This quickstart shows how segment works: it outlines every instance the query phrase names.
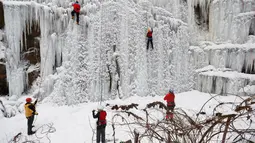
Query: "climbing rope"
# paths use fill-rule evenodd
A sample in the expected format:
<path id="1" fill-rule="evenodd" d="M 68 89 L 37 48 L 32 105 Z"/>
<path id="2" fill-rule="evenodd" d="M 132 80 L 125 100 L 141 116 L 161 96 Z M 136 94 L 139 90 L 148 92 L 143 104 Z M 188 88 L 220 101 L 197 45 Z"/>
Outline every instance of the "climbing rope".
<path id="1" fill-rule="evenodd" d="M 39 138 L 39 140 L 45 137 L 48 139 L 49 143 L 51 143 L 51 141 L 48 135 L 48 134 L 56 132 L 56 128 L 53 127 L 54 124 L 52 123 L 47 123 L 49 124 L 45 124 L 40 127 L 36 130 L 35 136 L 36 136 L 38 140 Z M 40 135 L 44 135 L 41 137 L 39 136 Z M 39 134 L 38 136 L 38 132 Z"/>
<path id="2" fill-rule="evenodd" d="M 47 123 L 49 124 L 44 124 L 37 129 L 35 135 L 36 139 L 34 140 L 28 139 L 28 136 L 22 134 L 21 132 L 14 136 L 11 141 L 7 142 L 10 143 L 47 143 L 44 141 L 40 141 L 44 138 L 46 138 L 48 141 L 48 143 L 51 143 L 51 139 L 49 138 L 49 134 L 56 132 L 56 128 L 52 126 L 55 124 L 51 123 Z"/>

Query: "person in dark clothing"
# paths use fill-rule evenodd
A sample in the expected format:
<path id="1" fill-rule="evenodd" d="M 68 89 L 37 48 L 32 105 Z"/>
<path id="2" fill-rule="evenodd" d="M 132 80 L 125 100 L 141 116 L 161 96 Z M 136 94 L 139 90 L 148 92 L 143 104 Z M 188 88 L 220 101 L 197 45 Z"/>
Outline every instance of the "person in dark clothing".
<path id="1" fill-rule="evenodd" d="M 106 115 L 107 115 L 106 111 L 104 111 L 102 106 L 100 106 L 98 107 L 98 111 L 95 115 L 95 110 L 92 111 L 93 117 L 93 118 L 97 118 L 98 119 L 97 122 L 97 135 L 96 137 L 97 143 L 100 143 L 100 138 L 102 142 L 103 143 L 105 143 L 105 136 L 106 120 Z"/>
<path id="2" fill-rule="evenodd" d="M 32 131 L 33 123 L 34 119 L 34 115 L 38 115 L 38 112 L 37 114 L 35 106 L 37 103 L 37 99 L 34 103 L 30 103 L 32 102 L 32 99 L 30 98 L 26 98 L 26 104 L 24 105 L 25 111 L 25 115 L 28 121 L 27 122 L 28 129 L 27 132 L 28 135 L 31 135 L 35 133 L 36 132 Z"/>
<path id="3" fill-rule="evenodd" d="M 148 38 L 147 43 L 147 51 L 149 48 L 149 43 L 151 43 L 152 50 L 153 48 L 153 40 L 152 36 L 153 32 L 153 29 L 148 28 L 147 37 Z"/>
<path id="4" fill-rule="evenodd" d="M 80 5 L 78 1 L 75 2 L 77 3 L 72 4 L 72 5 L 74 9 L 71 13 L 72 17 L 73 20 L 74 18 L 75 13 L 77 18 L 76 17 L 76 22 L 79 26 L 79 19 L 80 9 Z"/>

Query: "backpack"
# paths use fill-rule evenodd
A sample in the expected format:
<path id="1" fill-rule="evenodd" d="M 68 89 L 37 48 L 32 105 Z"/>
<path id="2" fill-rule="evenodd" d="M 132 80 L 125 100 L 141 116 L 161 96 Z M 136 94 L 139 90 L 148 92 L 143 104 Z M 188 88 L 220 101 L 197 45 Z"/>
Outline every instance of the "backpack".
<path id="1" fill-rule="evenodd" d="M 107 113 L 105 111 L 101 111 L 99 114 L 99 118 L 98 123 L 100 125 L 102 125 L 106 124 L 106 117 Z"/>

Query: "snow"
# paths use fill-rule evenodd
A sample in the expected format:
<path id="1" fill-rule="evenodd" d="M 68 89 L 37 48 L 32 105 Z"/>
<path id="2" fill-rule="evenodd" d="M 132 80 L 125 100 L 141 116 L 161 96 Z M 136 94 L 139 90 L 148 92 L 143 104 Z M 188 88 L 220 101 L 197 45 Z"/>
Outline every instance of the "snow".
<path id="1" fill-rule="evenodd" d="M 244 95 L 253 96 L 255 92 L 255 85 L 248 85 L 238 91 L 241 95 Z"/>
<path id="2" fill-rule="evenodd" d="M 29 73 L 36 70 L 40 69 L 40 64 L 36 63 L 38 64 L 34 65 L 29 66 L 29 67 L 27 71 L 27 73 Z"/>
<path id="3" fill-rule="evenodd" d="M 240 78 L 247 79 L 251 81 L 255 80 L 255 75 L 251 75 L 235 72 L 237 71 L 232 72 L 234 71 L 230 72 L 232 71 L 229 72 L 219 71 L 216 72 L 214 71 L 211 71 L 202 73 L 203 75 L 212 76 L 217 76 L 234 79 L 236 78 Z"/>
<path id="4" fill-rule="evenodd" d="M 0 59 L 5 59 L 5 51 L 6 49 L 3 43 L 0 41 Z M 0 36 L 1 38 L 1 34 L 0 32 Z"/>
<path id="5" fill-rule="evenodd" d="M 2 41 L 4 37 L 4 34 L 2 30 L 0 30 L 0 41 Z"/>
<path id="6" fill-rule="evenodd" d="M 216 70 L 214 66 L 210 65 L 203 68 L 195 70 L 197 71 L 195 72 L 199 73 L 207 71 L 211 71 Z"/>
<path id="7" fill-rule="evenodd" d="M 93 102 L 91 103 L 86 103 L 70 106 L 57 106 L 49 103 L 41 104 L 37 105 L 37 110 L 39 114 L 35 120 L 35 129 L 45 124 L 52 123 L 56 131 L 47 135 L 52 142 L 78 143 L 91 142 L 92 134 L 92 130 L 90 126 L 95 129 L 96 120 L 92 116 L 92 110 L 97 108 L 100 103 Z M 181 93 L 176 95 L 176 108 L 182 108 L 192 116 L 195 117 L 196 113 L 198 113 L 205 102 L 212 97 L 208 94 L 195 91 Z M 26 120 L 22 110 L 21 114 L 9 119 L 3 118 L 0 119 L 0 142 L 4 142 L 8 141 L 15 135 L 20 132 L 24 135 L 26 135 Z M 139 103 L 138 110 L 132 108 L 132 112 L 141 115 L 143 110 L 146 106 L 146 104 L 156 101 L 164 102 L 163 100 L 163 96 L 147 97 L 142 97 L 135 96 L 122 100 L 117 99 L 115 100 L 105 101 L 104 104 L 108 103 L 111 105 L 128 105 L 132 103 Z M 203 111 L 208 115 L 212 114 L 213 110 L 213 107 L 221 102 L 239 102 L 242 100 L 233 96 L 220 96 L 210 101 L 205 107 Z M 106 139 L 112 139 L 112 119 L 113 115 L 120 112 L 111 110 L 110 107 L 104 107 L 107 112 L 107 118 Z M 116 125 L 116 138 L 123 141 L 127 140 L 131 138 L 128 133 L 129 130 L 127 126 L 120 126 Z M 230 114 L 232 107 L 226 105 L 224 108 L 220 107 L 219 111 L 223 111 Z M 43 135 L 44 138 L 40 139 L 40 142 L 48 143 L 50 141 Z M 163 115 L 159 113 L 156 117 L 160 120 L 163 118 Z M 120 118 L 120 120 L 114 120 L 114 124 L 122 123 Z M 36 139 L 36 137 L 32 136 L 27 139 Z M 36 136 L 41 135 L 38 132 Z M 253 122 L 252 126 L 254 126 L 255 125 Z"/>

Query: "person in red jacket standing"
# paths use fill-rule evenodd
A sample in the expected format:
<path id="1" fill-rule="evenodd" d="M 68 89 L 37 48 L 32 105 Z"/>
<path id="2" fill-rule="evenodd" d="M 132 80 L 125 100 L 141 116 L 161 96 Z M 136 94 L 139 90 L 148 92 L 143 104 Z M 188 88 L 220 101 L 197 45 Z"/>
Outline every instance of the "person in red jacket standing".
<path id="1" fill-rule="evenodd" d="M 104 143 L 106 142 L 105 137 L 106 120 L 107 113 L 106 112 L 106 111 L 103 110 L 103 106 L 99 105 L 98 107 L 98 111 L 95 115 L 95 110 L 92 111 L 93 118 L 97 118 L 98 119 L 97 122 L 97 128 L 96 143 L 100 143 L 100 138 L 101 140 L 101 142 Z"/>
<path id="2" fill-rule="evenodd" d="M 79 17 L 80 9 L 80 5 L 78 1 L 75 1 L 77 2 L 72 5 L 74 9 L 71 13 L 72 17 L 73 20 L 74 18 L 74 14 L 76 14 L 76 18 L 77 16 L 76 21 L 79 26 Z"/>
<path id="3" fill-rule="evenodd" d="M 153 38 L 152 40 L 153 29 L 148 28 L 147 37 L 148 38 L 147 43 L 147 51 L 149 48 L 149 43 L 151 43 L 152 50 L 153 48 Z"/>
<path id="4" fill-rule="evenodd" d="M 172 91 L 170 88 L 169 93 L 166 94 L 164 98 L 164 100 L 168 101 L 167 102 L 167 106 L 166 119 L 170 119 L 168 118 L 172 119 L 173 117 L 173 113 L 175 105 L 175 100 L 174 102 L 175 96 L 175 95 L 173 91 L 173 89 Z"/>

